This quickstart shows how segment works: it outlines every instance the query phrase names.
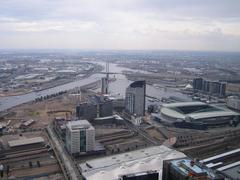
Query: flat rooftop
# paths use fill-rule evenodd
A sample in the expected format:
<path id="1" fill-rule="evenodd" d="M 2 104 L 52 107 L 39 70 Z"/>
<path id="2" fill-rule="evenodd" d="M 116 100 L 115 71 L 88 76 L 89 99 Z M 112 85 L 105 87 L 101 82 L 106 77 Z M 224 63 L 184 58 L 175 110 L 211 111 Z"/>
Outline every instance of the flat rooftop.
<path id="1" fill-rule="evenodd" d="M 180 159 L 171 161 L 172 166 L 186 176 L 188 176 L 190 172 L 191 173 L 196 174 L 194 175 L 198 177 L 203 176 L 208 177 L 210 179 L 214 179 L 219 176 L 210 169 L 206 167 L 202 166 L 199 166 L 199 165 L 195 163 L 191 165 L 191 161 L 193 160 L 186 158 L 183 159 Z"/>
<path id="2" fill-rule="evenodd" d="M 215 169 L 220 172 L 229 177 L 229 178 L 236 179 L 240 177 L 240 148 L 239 148 L 237 149 L 236 149 L 219 154 L 202 160 L 200 162 L 213 169 Z"/>
<path id="3" fill-rule="evenodd" d="M 86 120 L 77 120 L 75 121 L 69 121 L 66 126 L 70 129 L 72 130 L 83 129 L 94 129 L 92 125 Z"/>
<path id="4" fill-rule="evenodd" d="M 123 175 L 148 171 L 155 170 L 159 172 L 159 176 L 161 180 L 162 174 L 163 160 L 167 160 L 186 157 L 185 154 L 182 153 L 162 145 L 163 146 L 156 146 L 138 150 L 120 154 L 106 157 L 88 161 L 84 163 L 79 164 L 79 166 L 82 171 L 83 176 L 88 180 L 93 180 L 100 179 L 109 180 L 116 179 Z"/>
<path id="5" fill-rule="evenodd" d="M 230 178 L 235 179 L 240 179 L 240 161 L 234 163 L 227 165 L 229 166 L 222 167 L 222 171 L 220 168 L 220 170 L 222 173 Z"/>
<path id="6" fill-rule="evenodd" d="M 35 137 L 33 138 L 23 138 L 18 140 L 14 140 L 8 141 L 9 148 L 10 147 L 14 147 L 33 144 L 39 143 L 43 143 L 44 141 L 45 140 L 41 137 Z"/>

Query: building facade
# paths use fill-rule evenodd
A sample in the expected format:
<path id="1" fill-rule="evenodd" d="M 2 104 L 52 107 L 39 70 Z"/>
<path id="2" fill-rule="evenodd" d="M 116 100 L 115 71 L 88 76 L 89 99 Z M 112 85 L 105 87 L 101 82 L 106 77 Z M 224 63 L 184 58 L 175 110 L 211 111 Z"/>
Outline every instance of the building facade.
<path id="1" fill-rule="evenodd" d="M 103 117 L 112 116 L 113 114 L 113 102 L 111 101 L 106 101 L 99 104 L 99 117 Z"/>
<path id="2" fill-rule="evenodd" d="M 146 82 L 144 81 L 135 81 L 127 87 L 126 91 L 125 102 L 125 109 L 127 113 L 131 114 L 135 114 L 138 116 L 144 116 L 145 114 L 145 105 L 146 87 Z"/>
<path id="3" fill-rule="evenodd" d="M 101 80 L 101 91 L 103 94 L 107 94 L 108 92 L 108 79 L 105 77 L 104 76 Z"/>
<path id="4" fill-rule="evenodd" d="M 76 117 L 79 119 L 83 119 L 92 120 L 97 117 L 97 106 L 96 104 L 88 103 L 83 103 L 79 104 L 76 108 Z"/>
<path id="5" fill-rule="evenodd" d="M 70 154 L 78 154 L 94 151 L 95 145 L 95 130 L 93 126 L 86 120 L 76 120 L 78 121 L 73 121 L 69 122 L 66 126 L 66 146 Z"/>
<path id="6" fill-rule="evenodd" d="M 198 90 L 202 90 L 203 80 L 202 78 L 196 78 L 194 79 L 193 80 L 193 89 Z"/>
<path id="7" fill-rule="evenodd" d="M 196 78 L 194 79 L 193 80 L 193 89 L 199 91 L 213 95 L 224 97 L 226 94 L 226 88 L 227 84 L 223 82 L 215 81 L 211 81 L 200 78 Z"/>

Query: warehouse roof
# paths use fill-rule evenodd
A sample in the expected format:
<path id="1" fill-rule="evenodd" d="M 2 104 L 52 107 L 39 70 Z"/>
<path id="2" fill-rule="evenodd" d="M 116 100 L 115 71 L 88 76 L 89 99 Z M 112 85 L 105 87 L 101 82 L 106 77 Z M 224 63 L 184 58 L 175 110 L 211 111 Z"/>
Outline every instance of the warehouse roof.
<path id="1" fill-rule="evenodd" d="M 43 143 L 44 141 L 45 140 L 41 137 L 35 137 L 33 138 L 23 138 L 18 140 L 14 140 L 8 141 L 9 147 L 13 147 L 27 145 L 39 143 Z"/>

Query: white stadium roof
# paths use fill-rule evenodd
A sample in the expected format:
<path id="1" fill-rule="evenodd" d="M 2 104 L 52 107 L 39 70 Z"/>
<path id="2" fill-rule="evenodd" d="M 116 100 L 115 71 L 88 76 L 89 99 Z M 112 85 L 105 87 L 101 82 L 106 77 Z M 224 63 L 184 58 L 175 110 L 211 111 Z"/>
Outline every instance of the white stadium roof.
<path id="1" fill-rule="evenodd" d="M 161 114 L 175 119 L 182 119 L 186 120 L 186 117 L 190 117 L 191 119 L 195 119 L 195 120 L 199 119 L 210 118 L 218 117 L 233 116 L 239 116 L 240 114 L 231 110 L 230 109 L 216 106 L 207 104 L 202 102 L 183 102 L 179 103 L 175 103 L 163 104 L 161 110 Z M 182 111 L 177 108 L 183 108 L 181 109 L 193 107 L 197 107 L 200 106 L 209 106 L 209 107 L 206 111 L 202 110 L 194 111 L 190 113 L 186 113 L 180 112 Z"/>

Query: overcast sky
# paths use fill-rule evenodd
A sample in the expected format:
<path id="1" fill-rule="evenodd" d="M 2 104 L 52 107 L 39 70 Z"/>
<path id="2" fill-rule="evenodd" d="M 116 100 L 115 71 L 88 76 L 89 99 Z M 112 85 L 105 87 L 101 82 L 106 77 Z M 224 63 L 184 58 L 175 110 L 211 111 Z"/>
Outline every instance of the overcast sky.
<path id="1" fill-rule="evenodd" d="M 47 48 L 102 49 L 167 49 L 190 50 L 238 51 L 240 51 L 240 0 L 0 0 L 0 48 Z"/>

